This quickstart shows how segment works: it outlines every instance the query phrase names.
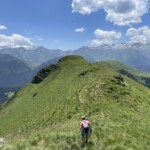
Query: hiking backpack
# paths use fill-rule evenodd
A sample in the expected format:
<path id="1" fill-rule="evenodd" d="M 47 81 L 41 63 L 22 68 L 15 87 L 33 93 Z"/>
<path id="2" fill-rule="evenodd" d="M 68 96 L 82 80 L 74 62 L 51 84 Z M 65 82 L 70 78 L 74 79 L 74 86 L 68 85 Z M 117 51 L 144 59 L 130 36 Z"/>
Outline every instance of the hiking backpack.
<path id="1" fill-rule="evenodd" d="M 87 120 L 83 120 L 82 123 L 83 128 L 89 128 L 89 122 Z"/>

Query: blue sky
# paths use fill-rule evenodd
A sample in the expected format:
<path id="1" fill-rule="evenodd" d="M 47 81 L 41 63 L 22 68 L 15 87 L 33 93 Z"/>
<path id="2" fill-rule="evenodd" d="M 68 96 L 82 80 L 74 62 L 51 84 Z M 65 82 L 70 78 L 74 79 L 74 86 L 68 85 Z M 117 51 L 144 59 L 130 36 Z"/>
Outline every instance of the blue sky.
<path id="1" fill-rule="evenodd" d="M 12 47 L 34 45 L 43 46 L 51 49 L 52 48 L 66 50 L 71 49 L 75 49 L 85 45 L 92 46 L 99 46 L 105 44 L 116 44 L 126 42 L 137 42 L 150 43 L 150 15 L 148 11 L 150 6 L 148 6 L 149 0 L 82 0 L 0 0 L 0 47 Z"/>

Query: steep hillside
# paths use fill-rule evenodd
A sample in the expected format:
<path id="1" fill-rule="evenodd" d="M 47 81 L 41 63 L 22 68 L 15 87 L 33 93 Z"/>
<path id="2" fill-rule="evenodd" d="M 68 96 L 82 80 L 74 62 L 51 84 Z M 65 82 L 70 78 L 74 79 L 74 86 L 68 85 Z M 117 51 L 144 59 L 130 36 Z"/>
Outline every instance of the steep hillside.
<path id="1" fill-rule="evenodd" d="M 20 60 L 12 56 L 5 54 L 0 54 L 0 87 L 16 87 L 21 86 L 28 82 L 31 77 L 30 75 L 31 73 L 31 69 L 24 63 Z"/>
<path id="2" fill-rule="evenodd" d="M 13 92 L 17 90 L 20 87 L 24 85 L 30 81 L 32 79 L 33 75 L 32 71 L 25 63 L 18 59 L 14 57 L 7 54 L 0 54 L 0 103 L 8 99 L 8 92 Z"/>
<path id="3" fill-rule="evenodd" d="M 150 88 L 150 74 L 145 72 L 142 72 L 136 69 L 129 67 L 129 66 L 119 62 L 115 61 L 103 61 L 105 62 L 100 62 L 104 64 L 105 64 L 111 68 L 124 75 L 132 79 L 133 80 L 134 80 L 144 85 L 144 86 L 148 86 L 146 87 Z"/>
<path id="4" fill-rule="evenodd" d="M 58 64 L 45 68 L 37 74 L 37 78 L 43 78 L 38 82 L 33 82 L 36 77 L 34 78 L 32 82 L 17 92 L 9 103 L 5 104 L 0 112 L 0 137 L 3 137 L 5 141 L 3 149 L 13 149 L 18 150 L 22 149 L 39 150 L 80 150 L 81 139 L 79 129 L 79 125 L 83 114 L 87 116 L 91 123 L 93 128 L 93 132 L 88 145 L 83 149 L 90 150 L 124 150 L 129 149 L 144 150 L 149 149 L 150 143 L 149 144 L 150 134 L 150 122 L 149 118 L 150 110 L 150 94 L 149 89 L 138 83 L 114 71 L 105 65 L 103 64 L 90 64 L 82 58 L 78 56 L 69 56 L 61 59 Z"/>

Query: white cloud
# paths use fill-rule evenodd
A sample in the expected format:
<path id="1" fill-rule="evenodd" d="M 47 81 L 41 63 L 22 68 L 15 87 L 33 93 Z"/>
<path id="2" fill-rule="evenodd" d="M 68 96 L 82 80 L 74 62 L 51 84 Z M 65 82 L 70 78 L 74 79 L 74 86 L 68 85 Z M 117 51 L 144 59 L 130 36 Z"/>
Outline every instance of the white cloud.
<path id="1" fill-rule="evenodd" d="M 97 11 L 103 6 L 104 0 L 72 0 L 72 8 L 73 10 L 71 11 L 76 12 L 78 12 L 84 15 L 89 14 L 93 12 L 96 12 Z"/>
<path id="2" fill-rule="evenodd" d="M 149 2 L 150 0 L 72 0 L 72 11 L 75 12 L 81 13 L 83 15 L 88 15 L 101 9 L 105 9 L 104 10 L 107 14 L 105 19 L 111 22 L 112 22 L 117 25 L 129 25 L 133 23 L 138 23 L 142 22 L 141 19 L 141 18 L 144 14 L 148 12 L 149 6 Z"/>
<path id="3" fill-rule="evenodd" d="M 96 37 L 96 39 L 92 40 L 91 43 L 92 46 L 98 46 L 106 44 L 111 44 L 118 41 L 121 37 L 123 35 L 119 32 L 117 32 L 113 30 L 114 31 L 106 31 L 98 29 L 97 30 L 96 29 L 94 33 Z"/>
<path id="4" fill-rule="evenodd" d="M 8 28 L 7 27 L 2 25 L 0 25 L 0 30 L 4 30 Z"/>
<path id="5" fill-rule="evenodd" d="M 130 40 L 130 43 L 134 43 L 138 42 L 146 44 L 146 43 L 150 43 L 150 28 L 148 26 L 144 26 L 142 27 L 135 29 L 137 28 L 129 28 L 127 31 L 126 36 L 128 36 Z"/>
<path id="6" fill-rule="evenodd" d="M 121 25 L 129 25 L 133 23 L 138 23 L 142 22 L 141 18 L 144 14 L 148 12 L 148 0 L 116 0 L 118 1 L 112 0 L 114 1 L 108 0 L 110 1 L 109 5 L 105 6 L 105 8 L 104 8 L 107 13 L 107 15 L 106 19 L 110 21 L 110 22 L 114 22 L 114 24 Z"/>
<path id="7" fill-rule="evenodd" d="M 2 34 L 0 34 L 0 48 L 12 48 L 21 47 L 25 47 L 25 48 L 33 46 L 33 44 L 29 38 L 25 37 L 24 37 L 21 35 L 17 34 L 13 34 L 9 36 Z"/>
<path id="8" fill-rule="evenodd" d="M 75 32 L 84 32 L 85 30 L 85 28 L 81 27 L 83 28 L 79 28 L 75 29 Z"/>

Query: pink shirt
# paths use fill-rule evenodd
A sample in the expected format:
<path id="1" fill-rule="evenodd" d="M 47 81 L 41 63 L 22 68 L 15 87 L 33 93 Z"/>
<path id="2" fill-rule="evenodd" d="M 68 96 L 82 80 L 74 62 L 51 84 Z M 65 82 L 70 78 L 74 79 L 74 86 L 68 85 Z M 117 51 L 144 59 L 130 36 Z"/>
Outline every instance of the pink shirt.
<path id="1" fill-rule="evenodd" d="M 80 125 L 80 130 L 84 129 L 82 128 L 86 128 L 90 127 L 90 122 L 88 120 L 84 119 L 84 121 L 83 119 Z"/>

